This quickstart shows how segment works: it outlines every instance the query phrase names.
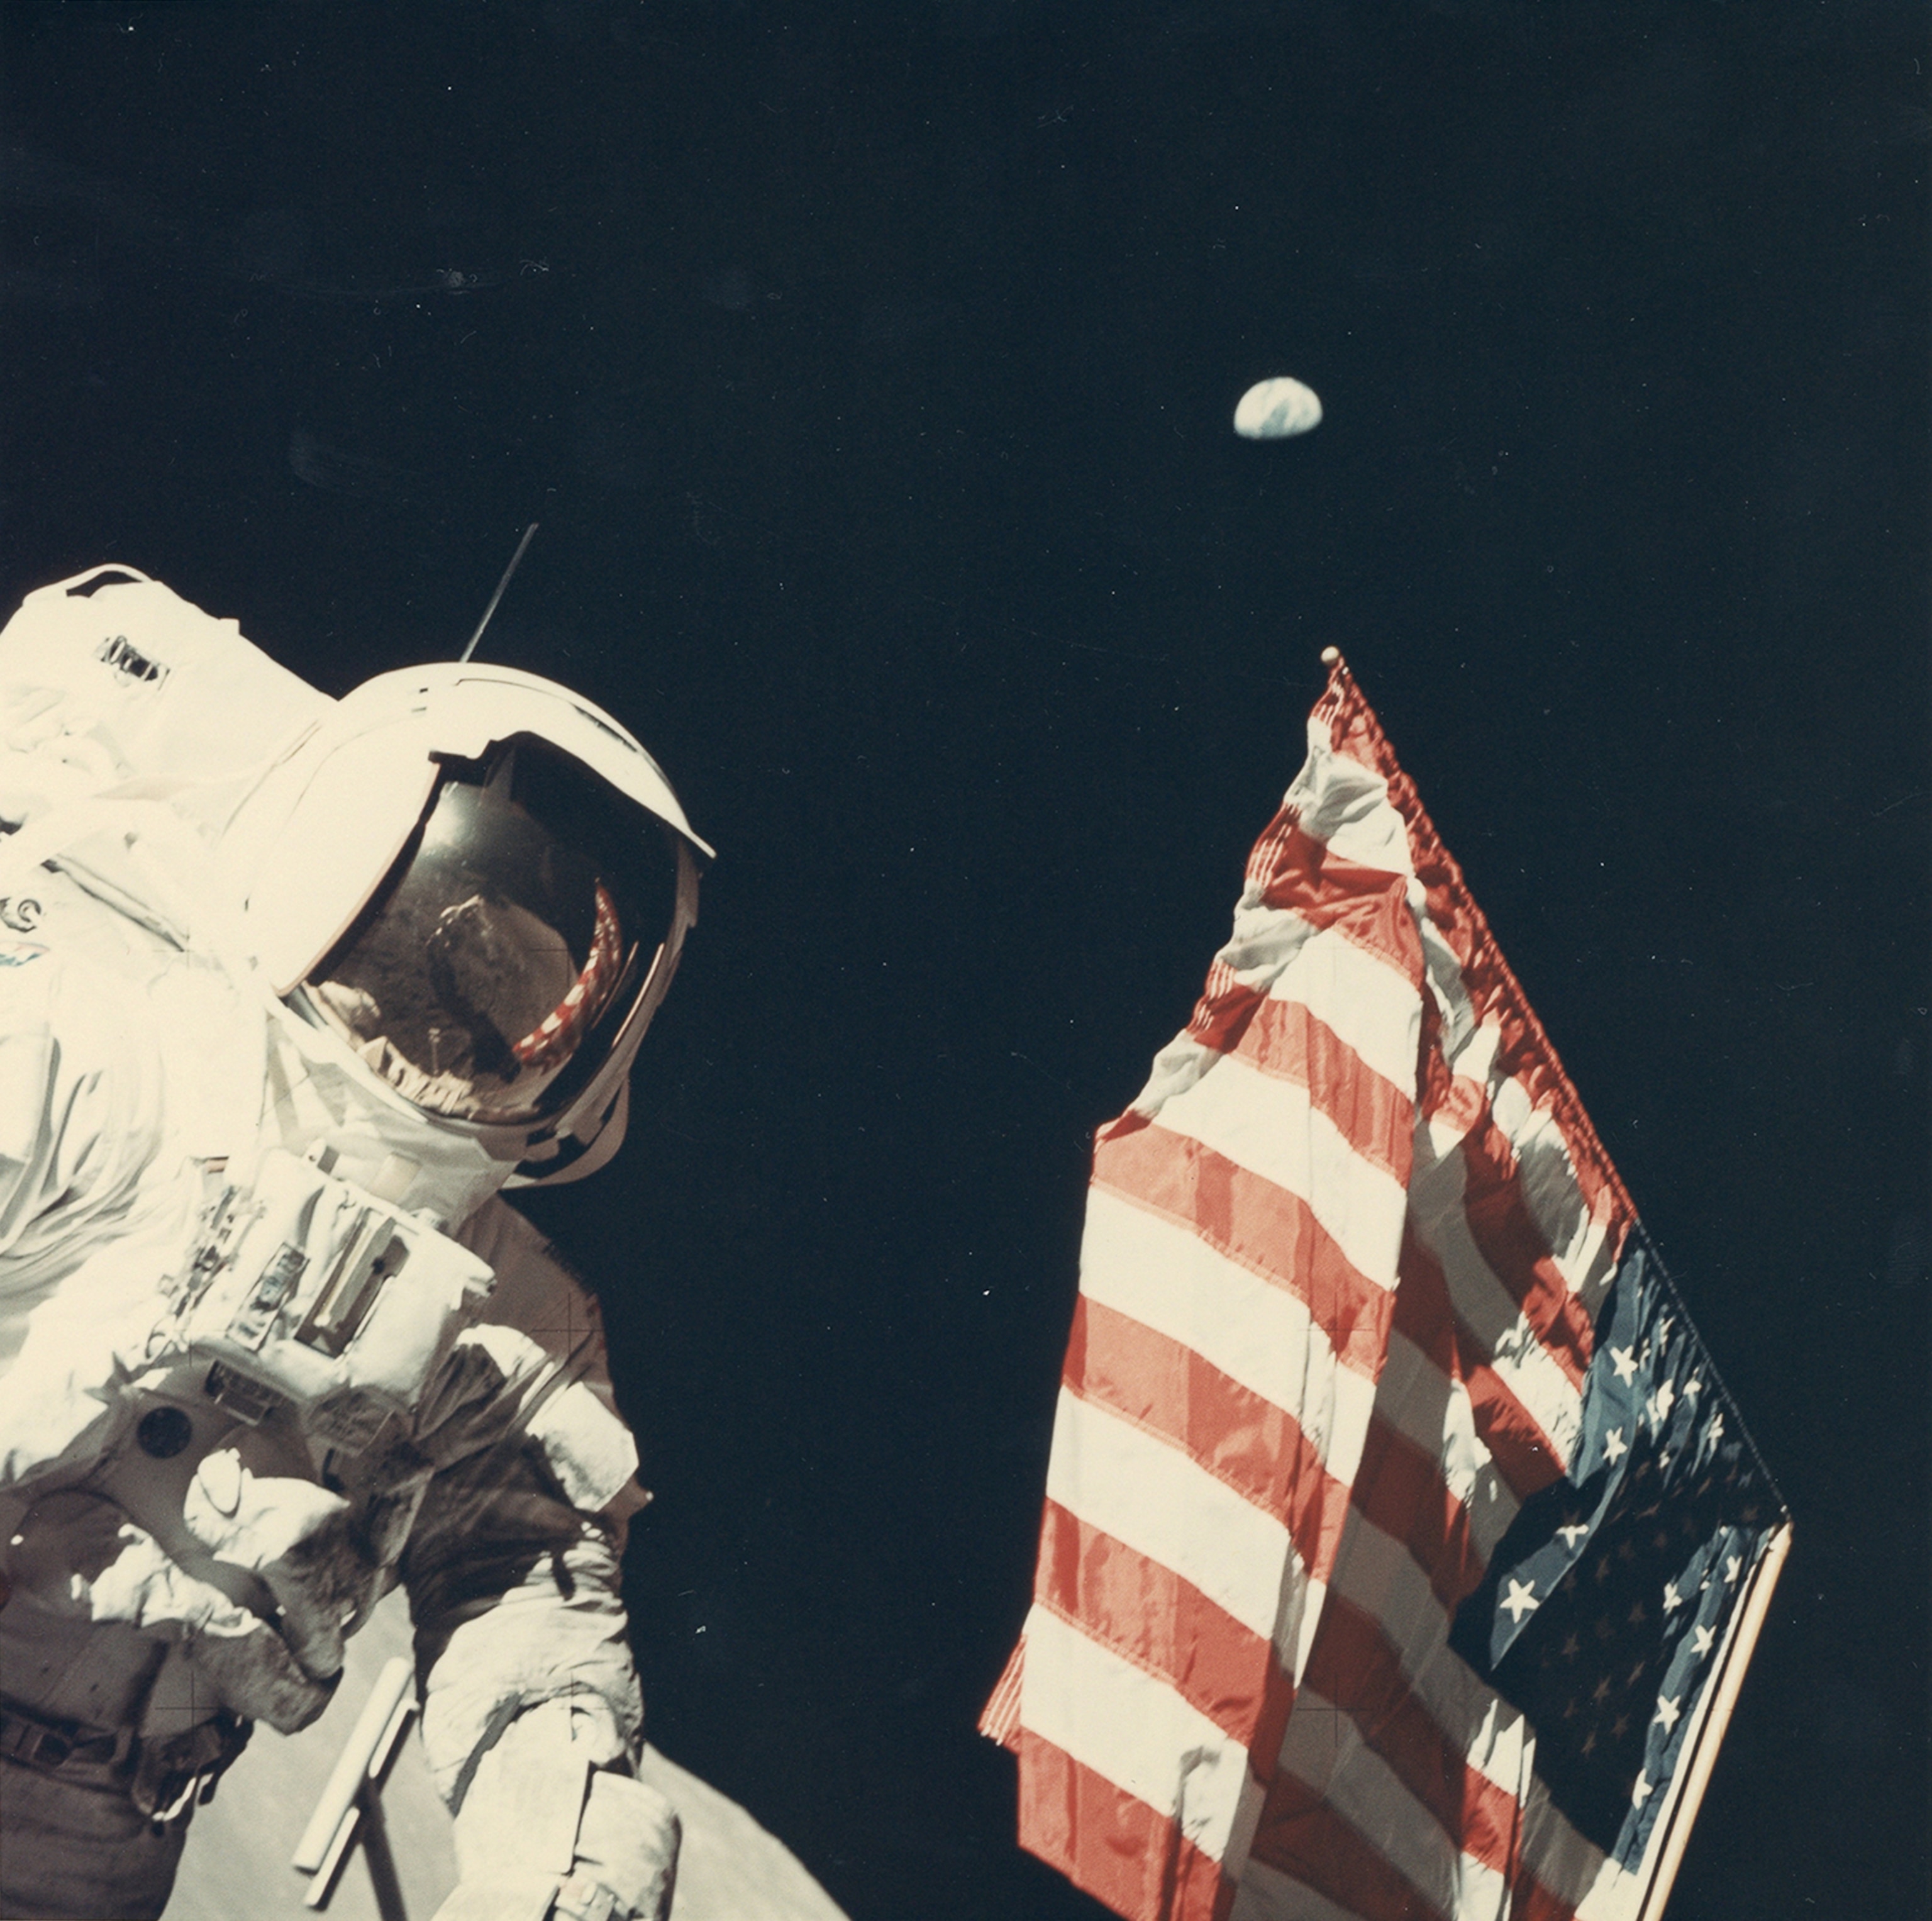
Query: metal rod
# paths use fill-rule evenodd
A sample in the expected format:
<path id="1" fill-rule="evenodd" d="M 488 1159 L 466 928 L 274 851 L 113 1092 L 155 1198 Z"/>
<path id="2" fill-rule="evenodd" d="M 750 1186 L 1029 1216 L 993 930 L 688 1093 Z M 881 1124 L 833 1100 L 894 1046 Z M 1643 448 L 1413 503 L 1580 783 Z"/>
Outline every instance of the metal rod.
<path id="1" fill-rule="evenodd" d="M 362 1811 L 359 1802 L 352 1802 L 336 1827 L 322 1859 L 312 1875 L 304 1895 L 304 1907 L 313 1911 L 326 1912 L 335 1891 L 361 1826 Z"/>
<path id="2" fill-rule="evenodd" d="M 321 1867 L 368 1773 L 371 1757 L 380 1748 L 412 1677 L 411 1664 L 404 1656 L 392 1657 L 382 1669 L 335 1764 L 309 1823 L 297 1844 L 291 1863 L 298 1871 L 313 1874 Z"/>
<path id="3" fill-rule="evenodd" d="M 1709 1718 L 1701 1736 L 1654 1877 L 1644 1898 L 1640 1921 L 1660 1921 L 1721 1744 L 1724 1739 L 1792 1539 L 1792 1525 L 1786 1520 L 1772 1537 L 1754 1573 L 1750 1591 L 1742 1603 L 1738 1629 L 1714 1687 Z"/>
<path id="4" fill-rule="evenodd" d="M 469 661 L 495 611 L 539 524 L 532 522 L 526 527 L 484 612 L 476 631 L 458 658 L 459 663 Z"/>

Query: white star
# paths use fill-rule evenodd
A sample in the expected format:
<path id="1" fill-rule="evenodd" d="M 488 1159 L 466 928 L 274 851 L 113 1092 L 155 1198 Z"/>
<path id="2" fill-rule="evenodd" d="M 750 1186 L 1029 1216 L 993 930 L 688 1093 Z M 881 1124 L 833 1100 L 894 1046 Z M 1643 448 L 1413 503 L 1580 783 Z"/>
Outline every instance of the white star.
<path id="1" fill-rule="evenodd" d="M 1694 1400 L 1701 1391 L 1702 1383 L 1700 1376 L 1694 1376 L 1686 1385 L 1684 1391 L 1687 1398 Z"/>
<path id="2" fill-rule="evenodd" d="M 1672 1316 L 1666 1316 L 1660 1319 L 1658 1330 L 1658 1339 L 1660 1345 L 1666 1341 L 1674 1325 L 1674 1319 Z"/>
<path id="3" fill-rule="evenodd" d="M 1621 1428 L 1610 1430 L 1605 1436 L 1604 1445 L 1605 1459 L 1613 1464 L 1628 1451 L 1627 1445 L 1623 1440 Z"/>
<path id="4" fill-rule="evenodd" d="M 1588 1535 L 1589 1530 L 1588 1525 L 1572 1520 L 1556 1531 L 1564 1541 L 1566 1546 L 1574 1552 L 1580 1540 Z"/>
<path id="5" fill-rule="evenodd" d="M 1646 1404 L 1646 1412 L 1654 1429 L 1661 1430 L 1675 1398 L 1675 1391 L 1671 1382 L 1666 1380 L 1660 1383 Z"/>
<path id="6" fill-rule="evenodd" d="M 1627 1348 L 1613 1347 L 1611 1351 L 1612 1365 L 1620 1381 L 1627 1385 L 1633 1382 L 1636 1370 L 1636 1362 L 1631 1350 Z"/>
<path id="7" fill-rule="evenodd" d="M 1640 1773 L 1633 1787 L 1632 1799 L 1634 1806 L 1641 1807 L 1654 1790 L 1652 1784 L 1648 1782 L 1646 1774 Z"/>
<path id="8" fill-rule="evenodd" d="M 1508 1581 L 1509 1592 L 1499 1603 L 1500 1606 L 1510 1612 L 1513 1623 L 1519 1623 L 1525 1613 L 1534 1610 L 1538 1604 L 1534 1592 L 1534 1583 L 1520 1581 L 1512 1577 Z"/>
<path id="9" fill-rule="evenodd" d="M 1714 1631 L 1711 1626 L 1699 1625 L 1694 1629 L 1694 1651 L 1699 1657 L 1711 1652 L 1714 1640 Z"/>
<path id="10" fill-rule="evenodd" d="M 1724 1578 L 1726 1584 L 1735 1584 L 1742 1570 L 1742 1562 L 1738 1556 L 1727 1556 Z"/>
<path id="11" fill-rule="evenodd" d="M 1674 1582 L 1666 1582 L 1664 1592 L 1663 1606 L 1664 1611 L 1667 1613 L 1682 1604 L 1682 1598 Z"/>
<path id="12" fill-rule="evenodd" d="M 1673 1728 L 1681 1712 L 1679 1697 L 1660 1696 L 1656 1714 L 1654 1718 L 1654 1724 L 1662 1725 L 1667 1733 Z"/>
<path id="13" fill-rule="evenodd" d="M 1724 1433 L 1723 1413 L 1720 1411 L 1713 1415 L 1706 1432 L 1706 1444 L 1708 1448 L 1714 1449 Z"/>

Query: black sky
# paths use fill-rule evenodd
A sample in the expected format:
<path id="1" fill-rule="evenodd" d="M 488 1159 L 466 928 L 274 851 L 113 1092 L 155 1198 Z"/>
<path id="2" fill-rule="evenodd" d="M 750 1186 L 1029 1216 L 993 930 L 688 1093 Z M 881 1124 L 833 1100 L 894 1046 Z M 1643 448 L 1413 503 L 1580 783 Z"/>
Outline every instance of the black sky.
<path id="1" fill-rule="evenodd" d="M 779 1832 L 860 1921 L 1097 1913 L 1011 1846 L 1012 1764 L 970 1732 L 1023 1611 L 1092 1130 L 1130 1099 L 1222 939 L 1247 847 L 1295 769 L 1323 644 L 1344 648 L 1592 1111 L 1796 1514 L 1796 1547 L 1672 1907 L 1681 1919 L 1912 1913 L 1925 1889 L 1928 1533 L 1927 1007 L 1927 32 L 1908 5 L 1090 5 L 944 0 L 917 8 L 527 3 L 128 6 L 10 2 L 0 13 L 0 599 L 108 558 L 162 577 L 327 689 L 461 644 L 525 521 L 543 523 L 485 651 L 574 683 L 636 728 L 720 852 L 678 988 L 644 1052 L 632 1141 L 610 1174 L 535 1206 L 601 1289 L 656 1503 L 634 1533 L 630 1581 L 654 1738 Z M 1284 371 L 1318 389 L 1328 419 L 1306 440 L 1256 446 L 1228 430 L 1242 389 Z"/>

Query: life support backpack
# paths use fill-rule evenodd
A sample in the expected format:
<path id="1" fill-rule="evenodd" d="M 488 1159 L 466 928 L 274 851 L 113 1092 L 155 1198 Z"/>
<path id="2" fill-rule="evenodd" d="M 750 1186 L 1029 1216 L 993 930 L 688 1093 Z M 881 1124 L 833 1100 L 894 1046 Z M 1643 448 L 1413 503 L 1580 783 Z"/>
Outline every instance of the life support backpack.
<path id="1" fill-rule="evenodd" d="M 243 635 L 234 619 L 218 620 L 133 567 L 109 563 L 30 593 L 0 633 L 0 827 L 10 831 L 56 805 L 111 794 L 169 800 L 212 839 L 265 770 L 314 728 L 337 704 L 276 662 Z"/>

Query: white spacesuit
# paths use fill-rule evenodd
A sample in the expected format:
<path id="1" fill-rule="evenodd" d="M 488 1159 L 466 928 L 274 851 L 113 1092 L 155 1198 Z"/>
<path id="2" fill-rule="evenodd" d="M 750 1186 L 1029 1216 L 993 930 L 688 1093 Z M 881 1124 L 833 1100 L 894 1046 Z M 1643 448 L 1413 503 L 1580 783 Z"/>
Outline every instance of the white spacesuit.
<path id="1" fill-rule="evenodd" d="M 632 1775 L 642 1715 L 618 1585 L 625 1520 L 643 1503 L 631 1438 L 613 1408 L 596 1306 L 498 1190 L 590 1171 L 622 1136 L 629 1066 L 695 915 L 699 842 L 656 764 L 610 718 L 550 683 L 502 668 L 446 664 L 388 674 L 333 702 L 272 664 L 239 635 L 130 569 L 100 569 L 32 595 L 0 638 L 0 1915 L 134 1917 L 161 1913 L 190 1812 L 259 1721 L 292 1731 L 321 1712 L 340 1668 L 343 1640 L 398 1580 L 409 1589 L 430 1770 L 455 1813 L 460 1883 L 437 1921 L 620 1921 L 668 1912 L 678 1838 L 675 1812 Z"/>

